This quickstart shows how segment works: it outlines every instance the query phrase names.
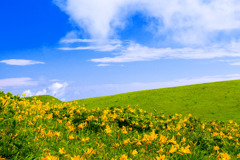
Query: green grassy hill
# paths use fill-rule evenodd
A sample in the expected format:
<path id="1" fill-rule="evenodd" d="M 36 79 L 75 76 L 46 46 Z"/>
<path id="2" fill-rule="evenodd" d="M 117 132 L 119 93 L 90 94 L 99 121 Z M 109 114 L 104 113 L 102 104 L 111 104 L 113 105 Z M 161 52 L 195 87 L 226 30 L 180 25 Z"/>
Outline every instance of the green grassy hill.
<path id="1" fill-rule="evenodd" d="M 42 101 L 43 103 L 47 103 L 48 102 L 54 104 L 59 104 L 63 102 L 58 99 L 52 96 L 48 95 L 40 95 L 38 96 L 27 97 L 24 99 L 27 99 L 31 101 L 35 98 L 34 97 L 38 98 L 36 99 Z"/>
<path id="2" fill-rule="evenodd" d="M 133 106 L 137 105 L 145 110 L 149 112 L 155 113 L 174 114 L 176 113 L 181 114 L 191 114 L 204 120 L 219 120 L 224 121 L 232 119 L 237 122 L 240 122 L 240 80 L 234 80 L 232 81 L 226 81 L 185 86 L 168 88 L 148 90 L 127 93 L 101 97 L 92 98 L 76 100 L 79 105 L 85 104 L 86 108 L 90 108 L 89 109 L 98 107 L 100 108 L 118 106 L 126 106 L 128 105 Z"/>

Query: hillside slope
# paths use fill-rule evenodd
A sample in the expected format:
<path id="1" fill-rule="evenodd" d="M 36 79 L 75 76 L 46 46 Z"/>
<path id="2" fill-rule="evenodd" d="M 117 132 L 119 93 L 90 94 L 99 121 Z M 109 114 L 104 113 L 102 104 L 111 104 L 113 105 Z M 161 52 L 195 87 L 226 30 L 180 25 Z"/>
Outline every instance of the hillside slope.
<path id="1" fill-rule="evenodd" d="M 31 100 L 30 101 L 34 99 L 34 97 L 38 98 L 36 99 L 42 101 L 44 103 L 50 102 L 48 103 L 59 104 L 63 102 L 58 99 L 52 96 L 48 95 L 40 95 L 38 96 L 26 97 L 25 99 Z"/>
<path id="2" fill-rule="evenodd" d="M 175 113 L 182 114 L 191 114 L 204 120 L 223 120 L 223 121 L 232 119 L 240 123 L 240 80 L 234 80 L 232 81 L 226 81 L 200 84 L 177 87 L 158 89 L 140 91 L 108 96 L 92 98 L 76 100 L 79 106 L 83 104 L 88 108 L 94 108 L 98 107 L 100 108 L 116 106 L 125 106 L 130 105 L 132 106 L 137 105 L 141 108 L 150 112 L 156 113 L 175 114 Z"/>

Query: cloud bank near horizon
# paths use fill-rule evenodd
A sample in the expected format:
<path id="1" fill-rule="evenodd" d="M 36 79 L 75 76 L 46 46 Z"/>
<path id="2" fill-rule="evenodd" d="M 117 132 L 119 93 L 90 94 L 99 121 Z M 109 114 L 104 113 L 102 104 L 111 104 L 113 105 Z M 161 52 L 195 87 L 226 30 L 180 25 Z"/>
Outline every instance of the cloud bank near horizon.
<path id="1" fill-rule="evenodd" d="M 204 76 L 202 77 L 175 79 L 167 81 L 145 82 L 135 82 L 120 84 L 104 84 L 94 85 L 80 86 L 82 85 L 67 82 L 63 82 L 57 81 L 53 82 L 49 81 L 48 85 L 42 86 L 39 85 L 40 82 L 32 80 L 31 78 L 20 78 L 4 79 L 0 79 L 0 89 L 3 87 L 10 89 L 11 87 L 13 89 L 17 87 L 28 86 L 20 93 L 19 93 L 19 89 L 13 93 L 18 94 L 25 94 L 28 96 L 45 95 L 50 95 L 55 97 L 63 101 L 67 101 L 85 98 L 89 98 L 94 97 L 112 95 L 122 93 L 137 91 L 144 90 L 161 88 L 172 87 L 187 85 L 204 83 L 221 81 L 234 80 L 240 79 L 240 74 L 231 74 L 227 75 Z"/>

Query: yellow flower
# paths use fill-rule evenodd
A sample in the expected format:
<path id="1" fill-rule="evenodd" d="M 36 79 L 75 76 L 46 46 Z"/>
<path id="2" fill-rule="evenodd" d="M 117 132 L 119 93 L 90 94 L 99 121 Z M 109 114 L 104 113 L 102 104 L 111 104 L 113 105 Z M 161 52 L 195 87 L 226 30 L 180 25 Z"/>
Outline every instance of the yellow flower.
<path id="1" fill-rule="evenodd" d="M 137 146 L 141 145 L 141 141 L 137 141 L 136 145 L 139 145 Z"/>
<path id="2" fill-rule="evenodd" d="M 59 137 L 60 135 L 61 137 L 61 133 L 56 131 L 55 133 L 54 131 L 54 135 Z"/>
<path id="3" fill-rule="evenodd" d="M 159 134 L 155 134 L 155 130 L 154 130 L 150 133 L 149 138 L 151 141 L 152 141 L 156 139 L 157 139 L 158 135 Z"/>
<path id="4" fill-rule="evenodd" d="M 226 153 L 218 153 L 220 154 L 216 157 L 221 160 L 230 160 L 231 159 L 230 155 L 229 155 Z"/>
<path id="5" fill-rule="evenodd" d="M 124 144 L 126 144 L 130 142 L 130 141 L 129 137 L 128 139 L 124 140 Z"/>
<path id="6" fill-rule="evenodd" d="M 179 123 L 176 128 L 178 130 L 182 129 L 181 128 L 181 125 Z"/>
<path id="7" fill-rule="evenodd" d="M 131 154 L 134 156 L 139 153 L 137 151 L 136 149 L 134 150 L 133 150 Z"/>
<path id="8" fill-rule="evenodd" d="M 153 123 L 151 122 L 150 121 L 149 127 L 153 128 L 151 127 L 153 127 Z"/>
<path id="9" fill-rule="evenodd" d="M 83 129 L 84 128 L 84 124 L 82 123 L 78 125 L 78 129 Z"/>
<path id="10" fill-rule="evenodd" d="M 48 155 L 44 156 L 46 157 L 42 157 L 42 160 L 58 160 L 60 159 L 54 156 Z"/>
<path id="11" fill-rule="evenodd" d="M 165 155 L 159 155 L 160 156 L 155 158 L 158 160 L 165 160 Z"/>
<path id="12" fill-rule="evenodd" d="M 82 142 L 88 141 L 89 139 L 89 137 L 85 137 L 87 138 L 82 138 Z"/>
<path id="13" fill-rule="evenodd" d="M 65 156 L 64 154 L 64 157 L 68 157 L 71 158 L 71 155 L 70 154 L 66 154 Z"/>
<path id="14" fill-rule="evenodd" d="M 128 133 L 124 125 L 123 127 L 122 125 L 122 129 L 121 130 L 123 134 L 127 134 Z"/>
<path id="15" fill-rule="evenodd" d="M 175 135 L 181 136 L 181 134 L 179 132 Z"/>
<path id="16" fill-rule="evenodd" d="M 191 154 L 190 153 L 192 152 L 189 150 L 190 146 L 189 145 L 184 148 L 184 146 L 183 148 L 182 146 L 180 151 L 183 153 Z"/>
<path id="17" fill-rule="evenodd" d="M 86 154 L 95 154 L 95 152 L 93 148 L 88 149 L 85 153 Z"/>
<path id="18" fill-rule="evenodd" d="M 58 123 L 60 123 L 61 125 L 62 121 L 63 120 L 58 119 L 57 118 Z"/>
<path id="19" fill-rule="evenodd" d="M 12 135 L 12 139 L 16 138 L 18 135 L 19 134 L 15 134 L 13 137 Z"/>
<path id="20" fill-rule="evenodd" d="M 63 149 L 65 148 L 59 148 L 59 153 L 61 154 L 65 154 L 67 152 Z"/>
<path id="21" fill-rule="evenodd" d="M 75 139 L 73 135 L 70 135 L 69 138 L 69 140 L 71 140 Z"/>
<path id="22" fill-rule="evenodd" d="M 120 158 L 120 160 L 127 160 L 128 158 L 124 153 Z"/>
<path id="23" fill-rule="evenodd" d="M 123 135 L 124 134 L 127 134 L 128 133 L 126 129 L 122 130 Z"/>
<path id="24" fill-rule="evenodd" d="M 25 95 L 27 94 L 22 94 L 23 97 L 27 96 Z"/>
<path id="25" fill-rule="evenodd" d="M 237 156 L 237 158 L 240 158 L 240 152 Z"/>
<path id="26" fill-rule="evenodd" d="M 173 153 L 176 152 L 177 149 L 172 145 L 171 150 L 170 148 L 169 153 Z"/>
<path id="27" fill-rule="evenodd" d="M 218 151 L 220 149 L 217 145 L 216 147 L 215 145 L 214 150 Z"/>
<path id="28" fill-rule="evenodd" d="M 51 137 L 53 136 L 53 133 L 49 130 L 47 134 L 46 135 L 46 136 Z"/>
<path id="29" fill-rule="evenodd" d="M 84 158 L 79 156 L 80 155 L 72 157 L 71 156 L 71 160 L 84 160 Z"/>
<path id="30" fill-rule="evenodd" d="M 176 140 L 175 142 L 175 137 L 173 135 L 172 139 L 168 140 L 168 144 L 169 143 L 177 144 Z"/>
<path id="31" fill-rule="evenodd" d="M 160 148 L 157 152 L 157 153 L 161 153 L 164 152 L 163 148 Z"/>
<path id="32" fill-rule="evenodd" d="M 233 120 L 229 120 L 229 123 L 232 124 L 233 122 Z"/>
<path id="33" fill-rule="evenodd" d="M 106 133 L 108 134 L 112 132 L 110 127 L 107 125 L 105 130 L 105 134 Z"/>

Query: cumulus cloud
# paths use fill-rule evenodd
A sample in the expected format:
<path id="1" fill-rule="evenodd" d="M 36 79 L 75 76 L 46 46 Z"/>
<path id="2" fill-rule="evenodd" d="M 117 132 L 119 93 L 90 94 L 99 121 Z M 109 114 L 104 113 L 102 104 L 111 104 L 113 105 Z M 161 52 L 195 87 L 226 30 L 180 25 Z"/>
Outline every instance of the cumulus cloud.
<path id="1" fill-rule="evenodd" d="M 0 63 L 4 63 L 9 65 L 13 65 L 24 66 L 29 65 L 40 64 L 44 64 L 44 62 L 36 61 L 32 60 L 18 59 L 10 59 L 6 60 L 1 60 Z"/>
<path id="2" fill-rule="evenodd" d="M 46 95 L 50 95 L 60 99 L 64 101 L 65 99 L 65 94 L 66 88 L 68 85 L 68 83 L 66 82 L 55 82 L 53 83 L 47 87 L 42 89 L 43 90 L 34 91 L 29 89 L 24 91 L 23 90 L 23 94 L 26 94 L 26 96 L 31 96 Z"/>
<path id="3" fill-rule="evenodd" d="M 56 82 L 54 83 L 48 87 L 48 89 L 51 95 L 59 97 L 59 96 L 63 96 L 65 91 L 65 89 L 68 85 L 69 84 L 65 82 L 63 83 Z"/>
<path id="4" fill-rule="evenodd" d="M 157 32 L 160 36 L 168 31 L 168 35 L 171 39 L 181 43 L 188 44 L 195 43 L 193 44 L 205 43 L 205 44 L 209 42 L 211 36 L 218 36 L 218 33 L 222 31 L 231 31 L 240 28 L 240 0 L 212 0 L 208 1 L 204 0 L 173 0 L 169 1 L 161 0 L 90 0 L 54 0 L 55 4 L 61 8 L 64 12 L 70 16 L 70 20 L 86 31 L 94 39 L 108 39 L 112 37 L 116 37 L 117 30 L 121 29 L 123 30 L 127 23 L 129 17 L 139 12 L 147 17 L 151 17 L 156 19 L 156 21 L 150 24 L 154 32 Z"/>
<path id="5" fill-rule="evenodd" d="M 46 95 L 47 93 L 47 91 L 48 90 L 44 89 L 40 91 L 37 91 L 36 95 Z"/>
<path id="6" fill-rule="evenodd" d="M 0 79 L 0 88 L 9 87 L 13 87 L 26 86 L 30 86 L 37 85 L 38 83 L 37 81 L 33 81 L 31 78 L 27 77 L 24 77 L 20 78 L 12 78 Z"/>
<path id="7" fill-rule="evenodd" d="M 24 90 L 22 94 L 24 94 L 28 97 L 31 96 L 33 96 L 33 92 L 32 94 L 31 90 L 25 90 L 25 92 Z"/>

